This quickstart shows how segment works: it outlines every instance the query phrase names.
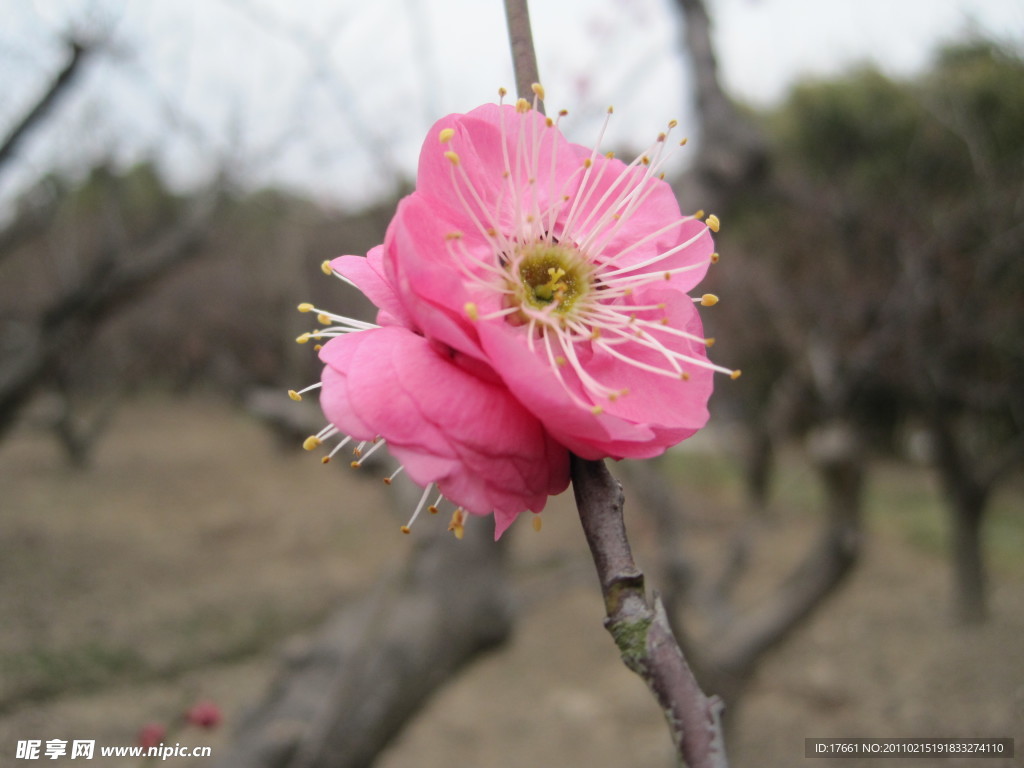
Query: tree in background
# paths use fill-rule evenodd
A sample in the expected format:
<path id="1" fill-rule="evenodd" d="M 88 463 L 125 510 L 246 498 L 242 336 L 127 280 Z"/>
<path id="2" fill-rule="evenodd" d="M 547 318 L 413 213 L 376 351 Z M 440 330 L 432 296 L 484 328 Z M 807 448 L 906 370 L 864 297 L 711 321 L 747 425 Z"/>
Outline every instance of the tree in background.
<path id="1" fill-rule="evenodd" d="M 736 201 L 731 230 L 746 257 L 743 268 L 730 271 L 755 305 L 722 321 L 743 330 L 745 369 L 761 371 L 738 388 L 751 412 L 765 403 L 780 405 L 777 417 L 761 418 L 761 425 L 783 424 L 794 434 L 836 416 L 855 426 L 874 447 L 889 446 L 908 425 L 926 428 L 951 513 L 956 617 L 963 622 L 980 622 L 986 613 L 981 525 L 991 492 L 1024 459 L 1024 367 L 1019 340 L 1024 329 L 1024 268 L 1021 264 L 1024 136 L 1018 131 L 1024 117 L 1024 63 L 1019 56 L 985 40 L 945 49 L 930 72 L 910 82 L 894 81 L 869 68 L 834 81 L 803 84 L 780 108 L 761 116 L 772 142 L 773 194 L 755 190 Z"/>

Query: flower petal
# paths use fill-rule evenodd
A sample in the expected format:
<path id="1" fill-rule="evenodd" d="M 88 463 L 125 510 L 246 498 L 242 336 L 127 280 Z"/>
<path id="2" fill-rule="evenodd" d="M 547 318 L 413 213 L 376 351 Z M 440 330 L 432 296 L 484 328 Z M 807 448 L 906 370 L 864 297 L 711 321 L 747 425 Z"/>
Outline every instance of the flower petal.
<path id="1" fill-rule="evenodd" d="M 370 432 L 385 439 L 393 456 L 404 464 L 406 472 L 419 485 L 436 483 L 445 497 L 474 514 L 500 513 L 502 522 L 527 509 L 541 511 L 549 494 L 560 492 L 568 485 L 568 453 L 547 434 L 538 421 L 500 385 L 480 379 L 460 367 L 424 338 L 396 325 L 355 333 L 333 339 L 320 351 L 330 373 L 325 371 L 322 399 L 326 415 L 342 430 L 349 425 L 362 429 L 361 439 Z"/>

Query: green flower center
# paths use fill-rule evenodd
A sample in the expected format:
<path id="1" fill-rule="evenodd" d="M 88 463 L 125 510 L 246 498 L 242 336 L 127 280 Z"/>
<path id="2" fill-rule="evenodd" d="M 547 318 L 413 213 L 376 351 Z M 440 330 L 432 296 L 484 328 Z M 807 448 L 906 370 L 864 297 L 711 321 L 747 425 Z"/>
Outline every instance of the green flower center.
<path id="1" fill-rule="evenodd" d="M 579 301 L 590 292 L 592 268 L 579 252 L 574 249 L 557 244 L 540 243 L 525 247 L 520 253 L 517 266 L 518 276 L 515 286 L 520 307 L 527 311 L 533 309 L 567 315 Z"/>

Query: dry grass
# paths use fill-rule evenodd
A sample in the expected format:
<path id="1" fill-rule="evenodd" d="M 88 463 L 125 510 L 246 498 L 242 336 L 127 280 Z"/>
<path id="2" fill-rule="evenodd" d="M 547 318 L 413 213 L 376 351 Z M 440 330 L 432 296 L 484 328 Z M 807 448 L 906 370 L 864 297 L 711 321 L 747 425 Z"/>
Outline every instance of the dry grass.
<path id="1" fill-rule="evenodd" d="M 228 727 L 213 733 L 181 734 L 180 743 L 220 745 L 230 734 L 230 722 L 262 693 L 289 636 L 316 625 L 348 593 L 362 589 L 403 558 L 409 544 L 388 511 L 385 488 L 299 452 L 280 452 L 260 426 L 220 403 L 153 399 L 126 404 L 88 473 L 68 471 L 48 438 L 22 431 L 0 449 L 0 766 L 12 763 L 18 738 L 89 738 L 106 745 L 131 743 L 143 722 L 169 719 L 195 697 L 212 698 L 225 709 Z M 738 718 L 740 736 L 733 749 L 736 765 L 767 767 L 802 765 L 805 736 L 1013 736 L 1024 751 L 1024 572 L 1010 563 L 996 573 L 993 622 L 974 631 L 953 630 L 946 619 L 947 573 L 941 557 L 887 525 L 877 524 L 862 565 L 842 593 L 766 663 Z M 612 642 L 600 628 L 601 604 L 574 513 L 564 498 L 546 516 L 542 534 L 515 530 L 516 576 L 523 602 L 522 619 L 512 644 L 481 661 L 443 691 L 380 762 L 383 768 L 570 766 L 660 768 L 671 764 L 660 714 L 640 682 L 619 663 Z M 815 521 L 796 507 L 765 532 L 757 566 L 765 573 L 782 572 Z M 714 561 L 730 518 L 728 488 L 694 511 L 693 541 L 703 560 Z M 630 519 L 640 564 L 649 566 L 652 534 L 641 514 Z M 945 768 L 968 764 L 944 759 Z"/>

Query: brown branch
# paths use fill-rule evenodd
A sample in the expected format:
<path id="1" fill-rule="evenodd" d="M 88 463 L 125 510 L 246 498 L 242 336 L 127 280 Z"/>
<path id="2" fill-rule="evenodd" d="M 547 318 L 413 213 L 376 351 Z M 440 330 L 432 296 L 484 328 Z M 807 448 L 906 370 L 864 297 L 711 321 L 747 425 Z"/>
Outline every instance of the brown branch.
<path id="1" fill-rule="evenodd" d="M 93 46 L 73 38 L 67 41 L 68 55 L 67 62 L 35 104 L 10 131 L 0 144 L 0 170 L 6 164 L 23 138 L 42 120 L 61 95 L 65 93 L 81 69 L 82 64 L 93 50 Z"/>
<path id="2" fill-rule="evenodd" d="M 537 60 L 533 42 L 527 0 L 505 0 L 506 19 L 515 75 L 517 94 L 523 98 L 532 99 L 532 85 L 540 82 Z"/>
<path id="3" fill-rule="evenodd" d="M 697 157 L 695 173 L 699 188 L 698 194 L 701 205 L 721 208 L 738 192 L 763 178 L 767 167 L 768 156 L 766 141 L 758 128 L 738 111 L 721 86 L 711 33 L 711 23 L 703 0 L 676 0 L 684 22 L 684 50 L 689 58 L 696 86 L 696 100 L 701 130 L 701 150 Z"/>
<path id="4" fill-rule="evenodd" d="M 175 268 L 199 254 L 208 235 L 214 215 L 220 210 L 222 195 L 218 191 L 213 199 L 204 200 L 150 244 L 128 258 L 112 252 L 103 256 L 79 284 L 57 299 L 45 309 L 32 328 L 32 338 L 20 349 L 6 357 L 0 367 L 0 439 L 12 425 L 20 409 L 53 368 L 62 353 L 72 345 L 79 345 L 98 330 L 101 321 L 141 295 Z"/>
<path id="5" fill-rule="evenodd" d="M 718 697 L 707 697 L 701 690 L 678 645 L 659 597 L 648 600 L 643 575 L 634 562 L 626 535 L 623 513 L 624 498 L 620 487 L 601 461 L 587 461 L 572 456 L 572 476 L 574 493 L 582 524 L 598 573 L 607 613 L 605 624 L 620 650 L 624 663 L 644 680 L 662 708 L 680 761 L 691 768 L 726 768 L 727 764 L 720 720 L 722 706 Z"/>

